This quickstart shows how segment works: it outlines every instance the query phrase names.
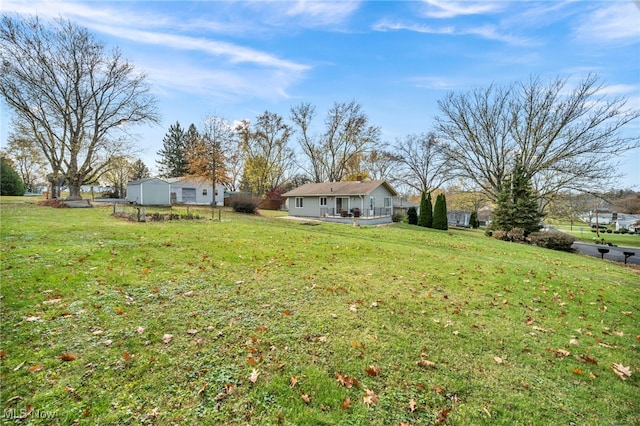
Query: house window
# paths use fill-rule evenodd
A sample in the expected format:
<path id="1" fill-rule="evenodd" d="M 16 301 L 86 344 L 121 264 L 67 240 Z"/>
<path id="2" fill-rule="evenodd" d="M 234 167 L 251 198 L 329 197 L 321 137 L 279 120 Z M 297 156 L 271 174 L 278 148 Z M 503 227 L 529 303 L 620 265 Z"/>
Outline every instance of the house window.
<path id="1" fill-rule="evenodd" d="M 207 196 L 207 189 L 205 188 L 202 189 L 202 194 L 203 196 Z"/>
<path id="2" fill-rule="evenodd" d="M 326 207 L 327 205 L 327 197 L 320 197 L 319 202 L 321 207 Z"/>
<path id="3" fill-rule="evenodd" d="M 385 197 L 384 200 L 384 207 L 386 208 L 390 208 L 392 204 L 392 200 L 391 197 Z"/>
<path id="4" fill-rule="evenodd" d="M 296 197 L 295 202 L 296 209 L 297 208 L 303 208 L 303 198 L 301 197 Z"/>

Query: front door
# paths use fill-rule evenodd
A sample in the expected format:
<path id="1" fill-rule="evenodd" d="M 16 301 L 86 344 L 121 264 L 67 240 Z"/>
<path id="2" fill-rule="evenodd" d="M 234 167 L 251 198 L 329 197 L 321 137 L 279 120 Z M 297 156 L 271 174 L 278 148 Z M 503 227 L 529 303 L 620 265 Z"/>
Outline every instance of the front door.
<path id="1" fill-rule="evenodd" d="M 349 199 L 350 198 L 347 197 L 343 198 L 336 198 L 336 214 L 340 214 L 343 211 L 349 211 Z"/>

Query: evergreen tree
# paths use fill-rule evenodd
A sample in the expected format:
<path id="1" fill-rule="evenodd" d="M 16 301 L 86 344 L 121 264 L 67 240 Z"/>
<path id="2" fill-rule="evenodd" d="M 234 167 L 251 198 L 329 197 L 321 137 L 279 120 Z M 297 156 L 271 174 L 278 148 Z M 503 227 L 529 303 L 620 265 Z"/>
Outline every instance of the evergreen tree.
<path id="1" fill-rule="evenodd" d="M 142 160 L 138 159 L 131 166 L 131 177 L 130 175 L 131 180 L 137 180 L 147 178 L 151 176 L 150 171 L 146 165 Z"/>
<path id="2" fill-rule="evenodd" d="M 22 180 L 9 161 L 4 157 L 0 157 L 0 195 L 5 195 L 20 196 L 24 195 L 25 191 L 24 185 Z"/>
<path id="3" fill-rule="evenodd" d="M 434 208 L 433 215 L 433 229 L 447 230 L 448 228 L 447 210 L 446 203 L 446 198 L 443 192 L 437 196 Z"/>
<path id="4" fill-rule="evenodd" d="M 426 193 L 424 190 L 421 194 L 421 199 L 420 204 L 419 213 L 417 221 L 417 225 L 420 226 L 425 227 L 426 225 L 426 209 L 427 211 L 426 202 Z"/>
<path id="5" fill-rule="evenodd" d="M 188 169 L 188 165 L 186 157 L 187 139 L 187 134 L 177 121 L 175 124 L 170 126 L 168 131 L 163 140 L 163 148 L 157 154 L 160 156 L 160 160 L 156 160 L 159 166 L 159 175 L 166 178 L 186 176 Z"/>
<path id="6" fill-rule="evenodd" d="M 497 206 L 493 213 L 492 229 L 496 230 L 500 230 L 508 232 L 515 228 L 523 229 L 525 236 L 540 229 L 540 222 L 543 216 L 539 211 L 538 206 L 533 191 L 530 178 L 527 174 L 521 162 L 517 159 L 512 176 L 505 179 L 497 198 Z"/>
<path id="7" fill-rule="evenodd" d="M 433 221 L 433 212 L 432 207 L 431 194 L 424 191 L 422 194 L 420 206 L 420 210 L 418 218 L 418 225 L 421 226 L 431 228 Z"/>
<path id="8" fill-rule="evenodd" d="M 433 207 L 431 193 L 427 193 L 426 204 L 426 211 L 425 224 L 424 226 L 429 228 L 433 228 Z"/>
<path id="9" fill-rule="evenodd" d="M 415 207 L 409 207 L 407 211 L 407 214 L 408 224 L 413 225 L 418 225 L 418 215 Z"/>
<path id="10" fill-rule="evenodd" d="M 478 215 L 475 211 L 471 213 L 470 218 L 469 225 L 474 229 L 475 229 L 479 228 L 480 224 L 479 220 L 478 219 Z"/>

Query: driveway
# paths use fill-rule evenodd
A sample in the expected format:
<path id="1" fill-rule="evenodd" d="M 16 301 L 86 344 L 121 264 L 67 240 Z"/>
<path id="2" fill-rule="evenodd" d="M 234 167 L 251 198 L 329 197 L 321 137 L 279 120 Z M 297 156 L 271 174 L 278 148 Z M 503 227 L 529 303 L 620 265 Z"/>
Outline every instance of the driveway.
<path id="1" fill-rule="evenodd" d="M 632 264 L 640 265 L 640 248 L 635 247 L 616 247 L 592 244 L 579 242 L 575 242 L 572 247 L 582 254 L 583 254 L 600 258 L 602 255 L 597 249 L 606 249 L 609 251 L 604 254 L 604 259 L 616 261 L 624 263 L 625 259 L 623 252 L 631 252 L 636 254 L 627 258 L 627 263 Z"/>

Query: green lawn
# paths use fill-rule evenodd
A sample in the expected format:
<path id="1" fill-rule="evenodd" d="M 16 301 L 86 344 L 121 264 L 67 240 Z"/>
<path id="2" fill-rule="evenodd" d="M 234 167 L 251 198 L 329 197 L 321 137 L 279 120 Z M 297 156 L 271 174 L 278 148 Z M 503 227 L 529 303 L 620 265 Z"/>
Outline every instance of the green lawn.
<path id="1" fill-rule="evenodd" d="M 0 395 L 5 423 L 12 424 L 10 417 L 28 413 L 28 424 L 231 424 L 424 425 L 541 424 L 616 425 L 640 423 L 640 268 L 607 261 L 494 240 L 468 230 L 437 231 L 397 224 L 384 227 L 359 227 L 335 224 L 312 225 L 269 216 L 239 215 L 224 211 L 221 222 L 209 220 L 137 223 L 111 217 L 111 208 L 56 209 L 3 199 L 0 205 L 1 282 Z"/>
<path id="2" fill-rule="evenodd" d="M 640 234 L 633 234 L 629 233 L 625 234 L 621 234 L 609 233 L 601 231 L 598 236 L 596 232 L 592 232 L 589 225 L 575 225 L 572 227 L 568 225 L 554 225 L 555 228 L 563 232 L 569 233 L 577 238 L 581 241 L 589 243 L 597 243 L 602 244 L 602 242 L 613 244 L 618 246 L 633 247 L 640 247 Z"/>

